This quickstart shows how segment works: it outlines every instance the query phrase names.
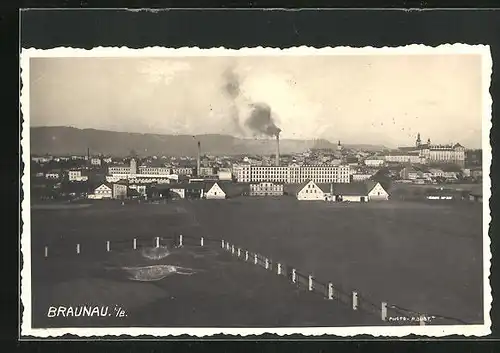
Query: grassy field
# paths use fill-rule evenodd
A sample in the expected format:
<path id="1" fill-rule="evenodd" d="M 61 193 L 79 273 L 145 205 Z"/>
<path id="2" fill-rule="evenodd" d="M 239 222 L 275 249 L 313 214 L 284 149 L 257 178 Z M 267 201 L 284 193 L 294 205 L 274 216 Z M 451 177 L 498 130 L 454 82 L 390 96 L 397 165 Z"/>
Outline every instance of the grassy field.
<path id="1" fill-rule="evenodd" d="M 127 251 L 112 251 L 113 257 L 105 252 L 105 240 L 129 239 L 121 248 L 131 249 L 131 238 L 138 237 L 141 245 L 151 246 L 154 236 L 172 237 L 181 233 L 187 237 L 223 238 L 242 247 L 295 267 L 305 274 L 311 273 L 319 280 L 332 282 L 346 291 L 356 290 L 365 297 L 376 303 L 384 301 L 425 313 L 455 317 L 471 323 L 482 323 L 482 236 L 481 205 L 469 203 L 445 203 L 431 204 L 389 201 L 382 203 L 354 204 L 338 204 L 318 202 L 299 202 L 291 198 L 278 199 L 251 199 L 180 201 L 164 205 L 143 204 L 95 203 L 91 207 L 59 210 L 40 209 L 32 212 L 32 228 L 34 324 L 40 326 L 71 325 L 71 320 L 46 319 L 45 311 L 48 305 L 69 305 L 68 301 L 102 303 L 125 306 L 130 314 L 126 319 L 115 320 L 115 325 L 200 326 L 331 326 L 379 324 L 378 318 L 356 313 L 341 304 L 324 300 L 320 296 L 295 289 L 288 281 L 260 268 L 234 259 L 225 253 L 195 255 L 186 248 L 186 254 L 172 254 L 159 262 L 199 269 L 193 276 L 170 276 L 158 282 L 133 282 L 115 272 L 102 270 L 108 267 L 151 263 Z M 109 325 L 109 320 L 92 319 L 85 324 L 80 318 L 79 325 Z M 49 245 L 50 259 L 43 259 L 43 245 Z M 74 246 L 81 242 L 81 254 L 77 258 Z"/>

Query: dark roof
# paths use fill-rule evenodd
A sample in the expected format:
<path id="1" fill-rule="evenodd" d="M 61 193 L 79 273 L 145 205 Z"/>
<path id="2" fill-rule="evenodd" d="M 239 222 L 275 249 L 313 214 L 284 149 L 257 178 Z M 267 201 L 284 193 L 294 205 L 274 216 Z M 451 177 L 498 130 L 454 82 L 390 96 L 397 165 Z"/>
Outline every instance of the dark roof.
<path id="1" fill-rule="evenodd" d="M 367 184 L 362 182 L 355 182 L 351 183 L 345 183 L 333 184 L 333 192 L 335 195 L 356 196 L 364 196 L 368 195 L 369 190 L 368 192 Z"/>
<path id="2" fill-rule="evenodd" d="M 184 183 L 174 183 L 168 184 L 170 189 L 181 189 L 196 190 L 200 190 L 204 188 L 204 183 L 202 182 L 194 182 L 188 183 L 182 182 Z"/>
<path id="3" fill-rule="evenodd" d="M 222 181 L 219 181 L 215 182 L 205 183 L 205 191 L 209 191 L 212 187 L 215 184 L 219 184 L 218 185 L 224 192 L 228 197 L 241 196 L 244 192 L 248 191 L 249 185 L 248 183 L 236 183 L 229 181 L 226 182 Z"/>
<path id="4" fill-rule="evenodd" d="M 330 183 L 315 183 L 322 191 L 326 193 L 330 193 L 331 192 L 332 184 Z"/>

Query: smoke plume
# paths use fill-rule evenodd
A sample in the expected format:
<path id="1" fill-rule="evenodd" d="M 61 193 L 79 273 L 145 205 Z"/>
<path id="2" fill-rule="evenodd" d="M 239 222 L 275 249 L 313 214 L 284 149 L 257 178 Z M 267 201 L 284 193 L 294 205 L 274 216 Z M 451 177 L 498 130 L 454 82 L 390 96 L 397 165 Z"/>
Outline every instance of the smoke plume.
<path id="1" fill-rule="evenodd" d="M 277 127 L 272 117 L 270 106 L 264 103 L 256 103 L 245 101 L 247 106 L 248 105 L 251 110 L 249 117 L 245 120 L 244 125 L 251 130 L 254 134 L 270 136 L 278 136 L 281 131 L 281 129 Z M 224 92 L 232 100 L 231 113 L 231 117 L 235 126 L 240 134 L 242 131 L 240 120 L 240 114 L 241 114 L 238 103 L 241 101 L 241 96 L 240 79 L 233 69 L 229 69 L 224 72 Z"/>
<path id="2" fill-rule="evenodd" d="M 255 103 L 251 105 L 252 109 L 249 118 L 245 121 L 245 125 L 253 131 L 262 134 L 269 136 L 277 136 L 282 130 L 276 126 L 272 118 L 271 109 L 267 104 L 263 103 Z"/>

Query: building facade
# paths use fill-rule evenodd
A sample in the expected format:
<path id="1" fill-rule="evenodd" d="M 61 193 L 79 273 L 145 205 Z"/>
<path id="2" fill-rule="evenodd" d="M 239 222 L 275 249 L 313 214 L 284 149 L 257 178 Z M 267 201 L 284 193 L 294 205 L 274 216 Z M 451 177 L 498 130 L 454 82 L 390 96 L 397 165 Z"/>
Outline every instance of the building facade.
<path id="1" fill-rule="evenodd" d="M 312 179 L 315 183 L 350 183 L 350 167 L 347 165 L 341 165 L 337 166 L 331 165 L 294 165 L 288 166 L 263 166 L 241 165 L 234 168 L 237 181 L 250 183 L 261 182 L 268 182 L 292 184 L 299 184 Z"/>
<path id="2" fill-rule="evenodd" d="M 84 176 L 80 170 L 71 170 L 69 171 L 68 172 L 68 178 L 70 182 L 83 182 L 88 180 L 88 176 Z"/>
<path id="3" fill-rule="evenodd" d="M 284 192 L 283 189 L 283 183 L 261 182 L 259 183 L 253 183 L 249 185 L 249 196 L 282 196 Z"/>
<path id="4" fill-rule="evenodd" d="M 464 147 L 458 143 L 454 144 L 444 145 L 422 145 L 420 148 L 420 155 L 424 158 L 430 163 L 446 163 L 455 164 L 461 166 L 465 166 L 465 161 L 466 155 Z"/>

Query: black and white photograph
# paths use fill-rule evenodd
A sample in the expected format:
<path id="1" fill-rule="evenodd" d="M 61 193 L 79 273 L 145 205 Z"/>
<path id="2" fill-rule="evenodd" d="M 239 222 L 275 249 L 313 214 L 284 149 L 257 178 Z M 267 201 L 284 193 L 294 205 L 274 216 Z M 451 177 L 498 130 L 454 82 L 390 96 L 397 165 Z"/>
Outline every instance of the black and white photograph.
<path id="1" fill-rule="evenodd" d="M 22 213 L 22 334 L 38 337 L 123 335 L 190 336 L 279 334 L 403 336 L 488 335 L 491 326 L 490 251 L 489 227 L 491 98 L 489 92 L 492 63 L 488 45 L 447 44 L 435 47 L 412 45 L 389 48 L 312 47 L 223 49 L 169 48 L 22 49 L 21 58 L 22 159 L 24 163 Z"/>

